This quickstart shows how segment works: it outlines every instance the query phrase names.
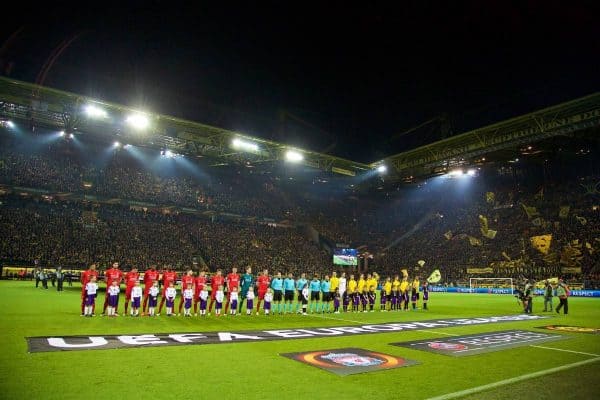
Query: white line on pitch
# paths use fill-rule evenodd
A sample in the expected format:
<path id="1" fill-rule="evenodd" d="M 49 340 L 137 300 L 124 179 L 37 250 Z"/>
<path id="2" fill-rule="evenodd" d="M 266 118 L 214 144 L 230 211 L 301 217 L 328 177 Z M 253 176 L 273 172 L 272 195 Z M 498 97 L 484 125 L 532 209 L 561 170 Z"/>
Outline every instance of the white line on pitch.
<path id="1" fill-rule="evenodd" d="M 465 396 L 506 385 L 554 373 L 581 366 L 600 361 L 600 357 L 590 359 L 540 371 L 519 376 L 472 388 L 435 397 L 430 398 L 427 400 L 447 400 Z"/>
<path id="2" fill-rule="evenodd" d="M 418 329 L 418 331 L 423 332 L 427 332 L 432 333 L 445 335 L 452 336 L 461 336 L 458 334 L 448 333 L 437 331 L 428 330 Z"/>
<path id="3" fill-rule="evenodd" d="M 579 354 L 592 356 L 596 357 L 600 357 L 600 355 L 591 353 L 582 352 L 570 350 L 562 349 L 555 348 L 542 346 L 530 345 L 530 347 L 545 349 L 553 350 L 557 351 L 573 353 Z"/>
<path id="4" fill-rule="evenodd" d="M 356 323 L 363 325 L 367 323 L 365 321 L 361 321 L 349 320 L 340 318 L 328 317 L 323 315 L 313 314 L 306 314 L 312 317 L 314 317 L 326 319 L 342 321 Z"/>

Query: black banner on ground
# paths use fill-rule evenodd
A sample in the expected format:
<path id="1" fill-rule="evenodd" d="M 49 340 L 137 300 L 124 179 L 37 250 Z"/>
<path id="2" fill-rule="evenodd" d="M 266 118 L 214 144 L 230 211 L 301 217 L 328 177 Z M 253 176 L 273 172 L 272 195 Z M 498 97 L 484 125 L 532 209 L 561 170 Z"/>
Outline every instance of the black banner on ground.
<path id="1" fill-rule="evenodd" d="M 316 328 L 243 331 L 198 332 L 147 334 L 65 336 L 41 337 L 27 337 L 29 352 L 96 350 L 126 348 L 137 348 L 180 345 L 195 345 L 278 340 L 309 339 L 309 338 L 397 332 L 424 329 L 433 329 L 457 326 L 489 324 L 495 323 L 521 321 L 540 320 L 548 317 L 524 314 L 518 315 L 421 321 L 409 322 L 398 322 L 350 326 L 320 327 Z"/>
<path id="2" fill-rule="evenodd" d="M 407 348 L 427 351 L 452 356 L 459 357 L 497 351 L 540 343 L 565 339 L 570 337 L 563 335 L 542 333 L 522 330 L 511 330 L 509 331 L 501 331 L 470 335 L 421 341 L 390 343 L 393 345 Z"/>
<path id="3" fill-rule="evenodd" d="M 295 353 L 285 353 L 280 355 L 336 374 L 341 376 L 403 367 L 420 364 L 416 361 L 381 353 L 373 352 L 368 350 L 356 348 L 342 348 L 340 349 L 324 350 Z"/>
<path id="4" fill-rule="evenodd" d="M 535 327 L 541 329 L 545 329 L 562 332 L 577 333 L 600 334 L 600 328 L 586 327 L 577 326 L 563 325 L 550 325 L 546 326 Z"/>

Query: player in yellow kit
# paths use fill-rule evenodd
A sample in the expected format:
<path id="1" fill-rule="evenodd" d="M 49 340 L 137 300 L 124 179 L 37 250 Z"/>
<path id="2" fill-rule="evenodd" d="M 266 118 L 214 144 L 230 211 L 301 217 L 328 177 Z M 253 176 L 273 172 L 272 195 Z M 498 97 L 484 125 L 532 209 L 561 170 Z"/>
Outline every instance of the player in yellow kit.
<path id="1" fill-rule="evenodd" d="M 353 274 L 351 274 L 349 279 L 347 283 L 348 288 L 347 289 L 349 299 L 352 305 L 352 311 L 354 312 L 358 311 L 358 302 L 356 301 L 357 297 L 357 285 L 358 285 Z"/>
<path id="2" fill-rule="evenodd" d="M 399 275 L 396 275 L 392 283 L 392 289 L 391 310 L 395 310 L 399 308 L 398 305 L 400 301 L 400 284 Z"/>
<path id="3" fill-rule="evenodd" d="M 403 309 L 408 310 L 409 299 L 408 296 L 408 286 L 409 288 L 408 278 L 405 277 L 400 284 L 400 301 L 398 305 L 400 310 L 401 308 L 402 310 L 402 305 L 404 305 Z"/>
<path id="4" fill-rule="evenodd" d="M 333 270 L 330 280 L 329 279 L 330 285 L 330 299 L 333 300 L 334 298 L 334 294 L 338 291 L 339 285 L 339 279 L 337 276 L 337 272 Z"/>
<path id="5" fill-rule="evenodd" d="M 382 287 L 380 303 L 382 307 L 381 306 L 381 311 L 388 311 L 388 309 L 391 309 L 392 289 L 392 283 L 390 277 L 387 277 L 385 282 Z"/>
<path id="6" fill-rule="evenodd" d="M 374 306 L 376 298 L 376 291 L 378 283 L 378 276 L 375 272 L 373 275 L 369 274 L 368 273 L 366 283 L 366 287 L 368 294 L 369 308 L 370 312 L 374 312 Z"/>
<path id="7" fill-rule="evenodd" d="M 416 304 L 419 299 L 419 289 L 420 285 L 419 276 L 415 276 L 415 277 L 411 285 L 411 295 L 412 309 L 415 310 L 416 308 Z"/>

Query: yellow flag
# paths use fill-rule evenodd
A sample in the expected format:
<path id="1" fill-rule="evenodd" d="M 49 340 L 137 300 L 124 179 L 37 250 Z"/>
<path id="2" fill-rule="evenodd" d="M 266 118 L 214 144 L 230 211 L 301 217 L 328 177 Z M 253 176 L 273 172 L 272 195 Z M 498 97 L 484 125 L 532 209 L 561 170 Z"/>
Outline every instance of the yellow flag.
<path id="1" fill-rule="evenodd" d="M 432 272 L 432 274 L 427 278 L 427 282 L 432 283 L 438 283 L 441 279 L 441 274 L 438 268 Z"/>
<path id="2" fill-rule="evenodd" d="M 452 236 L 452 231 L 450 230 L 448 231 L 444 234 L 444 235 L 447 240 L 451 240 L 453 235 Z"/>
<path id="3" fill-rule="evenodd" d="M 472 236 L 469 236 L 468 239 L 470 243 L 470 245 L 475 246 L 481 246 L 482 244 L 481 240 Z"/>
<path id="4" fill-rule="evenodd" d="M 493 192 L 486 192 L 486 199 L 487 203 L 492 204 L 495 202 L 495 193 Z"/>
<path id="5" fill-rule="evenodd" d="M 488 230 L 488 222 L 487 217 L 483 216 L 484 215 L 479 215 L 480 227 L 483 234 Z"/>
<path id="6" fill-rule="evenodd" d="M 536 207 L 529 207 L 524 204 L 525 203 L 521 203 L 522 206 L 528 217 L 528 219 L 532 219 L 531 218 L 539 215 L 539 214 Z"/>
<path id="7" fill-rule="evenodd" d="M 533 247 L 539 251 L 544 254 L 548 254 L 550 247 L 552 239 L 552 234 L 546 234 L 548 235 L 544 235 L 534 236 L 530 238 Z"/>
<path id="8" fill-rule="evenodd" d="M 401 271 L 404 278 L 407 278 L 408 277 L 408 273 L 407 269 L 402 269 Z"/>
<path id="9" fill-rule="evenodd" d="M 484 236 L 490 239 L 494 239 L 496 236 L 497 232 L 496 230 L 488 229 L 487 232 L 485 232 Z"/>

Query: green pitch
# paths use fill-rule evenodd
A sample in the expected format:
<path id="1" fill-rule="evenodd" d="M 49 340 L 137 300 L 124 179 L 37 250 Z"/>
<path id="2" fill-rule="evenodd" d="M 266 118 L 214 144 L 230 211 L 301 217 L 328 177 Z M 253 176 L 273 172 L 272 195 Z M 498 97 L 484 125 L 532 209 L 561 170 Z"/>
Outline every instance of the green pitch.
<path id="1" fill-rule="evenodd" d="M 600 334 L 566 333 L 571 339 L 542 344 L 545 348 L 527 346 L 474 356 L 458 358 L 388 345 L 393 342 L 410 341 L 513 329 L 537 330 L 538 326 L 554 324 L 600 327 L 600 299 L 570 298 L 570 314 L 542 313 L 542 298 L 535 298 L 534 313 L 553 317 L 542 321 L 517 322 L 313 339 L 154 348 L 36 353 L 27 353 L 26 336 L 96 335 L 250 330 L 319 327 L 520 314 L 521 310 L 513 296 L 431 293 L 430 311 L 351 313 L 316 315 L 254 316 L 191 318 L 80 317 L 79 283 L 59 294 L 51 286 L 48 290 L 36 289 L 33 282 L 0 281 L 0 374 L 0 391 L 2 399 L 83 399 L 87 398 L 148 399 L 193 398 L 204 399 L 267 399 L 376 398 L 393 399 L 401 397 L 415 399 L 435 397 L 523 376 L 527 379 L 468 395 L 468 399 L 548 398 L 557 393 L 563 398 L 594 398 L 597 394 L 593 385 L 600 371 Z M 278 354 L 347 347 L 361 348 L 419 361 L 420 365 L 342 377 L 283 357 Z M 594 359 L 593 363 L 570 367 L 555 373 L 535 376 L 529 374 Z"/>

